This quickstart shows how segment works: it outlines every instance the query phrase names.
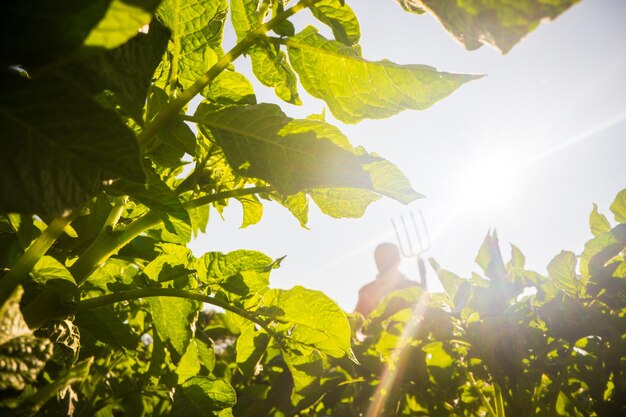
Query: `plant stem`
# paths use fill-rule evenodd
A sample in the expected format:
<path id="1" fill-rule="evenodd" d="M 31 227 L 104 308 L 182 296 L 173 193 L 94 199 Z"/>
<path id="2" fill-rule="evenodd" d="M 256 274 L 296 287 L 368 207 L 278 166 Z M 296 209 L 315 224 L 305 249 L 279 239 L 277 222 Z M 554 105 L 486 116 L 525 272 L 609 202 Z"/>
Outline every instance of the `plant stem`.
<path id="1" fill-rule="evenodd" d="M 20 257 L 9 272 L 0 280 L 0 302 L 6 300 L 17 286 L 21 284 L 23 280 L 33 268 L 40 259 L 42 258 L 52 245 L 64 231 L 65 227 L 69 225 L 75 216 L 75 212 L 66 216 L 55 218 L 37 239 L 36 239 Z"/>
<path id="2" fill-rule="evenodd" d="M 302 0 L 290 8 L 283 11 L 267 22 L 258 26 L 250 32 L 216 63 L 201 77 L 181 93 L 178 97 L 173 100 L 149 123 L 138 137 L 138 141 L 141 148 L 144 149 L 148 143 L 156 134 L 159 130 L 171 122 L 185 106 L 189 102 L 207 86 L 223 71 L 267 33 L 279 24 L 298 12 L 307 8 L 320 0 Z"/>
<path id="3" fill-rule="evenodd" d="M 104 233 L 98 236 L 89 247 L 70 268 L 70 272 L 76 281 L 77 285 L 84 283 L 97 267 L 107 260 L 112 255 L 118 251 L 143 232 L 159 224 L 163 219 L 156 213 L 151 211 L 129 224 L 127 228 L 120 233 Z M 266 186 L 267 187 L 255 187 L 224 191 L 202 197 L 183 203 L 183 206 L 187 209 L 195 208 L 207 204 L 233 197 L 237 197 L 271 191 L 274 188 Z"/>
<path id="4" fill-rule="evenodd" d="M 145 288 L 110 294 L 81 301 L 77 308 L 77 312 L 91 309 L 113 304 L 117 302 L 150 297 L 173 297 L 189 299 L 217 306 L 234 313 L 258 325 L 262 328 L 270 335 L 278 339 L 280 335 L 270 328 L 267 323 L 251 312 L 236 307 L 225 301 L 202 294 L 180 289 L 172 288 Z"/>
<path id="5" fill-rule="evenodd" d="M 472 373 L 468 371 L 467 374 L 468 380 L 472 386 L 476 389 L 480 399 L 483 404 L 487 409 L 488 413 L 491 417 L 498 417 L 495 411 L 486 397 L 478 385 Z"/>

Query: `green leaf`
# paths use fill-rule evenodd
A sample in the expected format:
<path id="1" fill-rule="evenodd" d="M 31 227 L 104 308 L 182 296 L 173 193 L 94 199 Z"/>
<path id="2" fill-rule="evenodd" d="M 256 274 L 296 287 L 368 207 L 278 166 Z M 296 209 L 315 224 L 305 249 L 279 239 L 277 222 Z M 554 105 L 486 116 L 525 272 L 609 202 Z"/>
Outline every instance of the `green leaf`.
<path id="1" fill-rule="evenodd" d="M 196 141 L 196 136 L 187 124 L 181 118 L 175 118 L 172 122 L 158 132 L 156 137 L 164 146 L 176 149 L 176 151 L 171 151 L 179 156 L 172 158 L 177 161 L 186 153 L 190 155 L 195 155 Z M 168 95 L 161 89 L 152 85 L 149 94 L 148 120 L 152 120 L 168 103 L 169 99 Z"/>
<path id="2" fill-rule="evenodd" d="M 99 191 L 104 181 L 120 177 L 142 182 L 145 177 L 140 161 L 138 145 L 133 134 L 112 111 L 105 110 L 89 97 L 66 82 L 58 79 L 48 79 L 28 80 L 18 75 L 0 77 L 0 122 L 3 127 L 3 151 L 0 157 L 0 188 L 2 192 L 0 199 L 0 212 L 21 212 L 57 215 L 81 204 Z"/>
<path id="3" fill-rule="evenodd" d="M 263 205 L 255 195 L 246 196 L 237 198 L 238 201 L 242 204 L 243 210 L 243 219 L 242 223 L 241 228 L 245 228 L 251 225 L 257 224 L 261 219 L 263 215 Z"/>
<path id="4" fill-rule="evenodd" d="M 288 349 L 283 352 L 283 357 L 292 377 L 294 386 L 291 395 L 291 403 L 298 408 L 303 408 L 311 405 L 322 396 L 326 392 L 320 388 L 320 379 L 324 371 L 322 356 L 318 351 L 299 348 L 301 349 Z"/>
<path id="5" fill-rule="evenodd" d="M 210 252 L 203 255 L 202 260 L 206 268 L 207 273 L 206 280 L 211 284 L 215 283 L 229 292 L 240 296 L 244 296 L 260 292 L 266 289 L 269 284 L 269 275 L 270 271 L 275 265 L 272 259 L 266 255 L 260 252 L 248 250 L 237 250 L 226 254 L 215 252 Z"/>
<path id="6" fill-rule="evenodd" d="M 358 218 L 362 216 L 369 205 L 374 202 L 380 199 L 380 196 L 370 191 L 366 190 L 336 187 L 338 188 L 314 189 L 307 192 L 323 213 L 335 218 Z"/>
<path id="7" fill-rule="evenodd" d="M 171 63 L 169 81 L 171 88 L 178 83 L 185 89 L 195 82 L 199 78 L 214 64 L 223 53 L 221 45 L 222 44 L 223 30 L 228 8 L 227 0 L 164 0 L 157 11 L 157 15 L 160 19 L 172 32 L 171 44 L 169 48 Z"/>
<path id="8" fill-rule="evenodd" d="M 203 127 L 210 129 L 218 144 L 224 151 L 229 163 L 238 175 L 263 179 L 271 184 L 283 195 L 294 194 L 306 188 L 341 186 L 369 187 L 371 183 L 367 174 L 362 168 L 357 156 L 333 143 L 333 138 L 319 137 L 316 128 L 324 123 L 313 121 L 306 127 L 298 120 L 289 119 L 278 106 L 270 104 L 261 104 L 250 106 L 233 106 L 214 113 L 205 113 L 201 104 L 196 114 Z"/>
<path id="9" fill-rule="evenodd" d="M 270 339 L 268 334 L 255 328 L 255 324 L 246 326 L 238 337 L 236 345 L 236 362 L 239 369 L 245 377 L 252 377 L 256 372 L 258 364 L 265 353 Z"/>
<path id="10" fill-rule="evenodd" d="M 426 344 L 421 348 L 426 354 L 426 364 L 429 366 L 433 366 L 442 368 L 446 368 L 452 365 L 456 360 L 452 357 L 444 350 L 442 342 L 437 341 Z"/>
<path id="11" fill-rule="evenodd" d="M 287 41 L 290 61 L 297 73 L 304 88 L 313 96 L 324 100 L 335 117 L 344 123 L 355 123 L 367 118 L 379 119 L 388 117 L 407 109 L 421 110 L 427 108 L 450 94 L 464 83 L 482 77 L 477 75 L 451 74 L 437 71 L 431 67 L 420 65 L 399 65 L 386 60 L 374 62 L 363 59 L 358 48 L 349 47 L 339 42 L 324 39 L 313 27 L 309 27 Z M 326 77 L 319 77 L 323 72 Z M 327 68 L 334 69 L 328 72 Z"/>
<path id="12" fill-rule="evenodd" d="M 615 199 L 611 205 L 610 209 L 613 213 L 617 222 L 622 223 L 626 223 L 626 188 L 618 193 Z"/>
<path id="13" fill-rule="evenodd" d="M 120 180 L 114 184 L 113 190 L 123 195 L 128 195 L 148 207 L 163 219 L 164 223 L 166 229 L 177 237 L 176 242 L 181 243 L 187 243 L 191 238 L 191 222 L 188 213 L 174 191 L 170 189 L 152 169 L 146 169 L 148 176 L 147 184 L 133 182 L 128 180 Z"/>
<path id="14" fill-rule="evenodd" d="M 202 376 L 197 376 L 189 379 L 181 386 L 176 389 L 171 413 L 172 417 L 185 417 L 192 416 L 205 417 L 214 416 L 213 411 L 216 411 L 235 406 L 237 397 L 235 391 L 227 381 L 219 378 Z"/>
<path id="15" fill-rule="evenodd" d="M 616 254 L 622 250 L 626 244 L 626 224 L 620 224 L 609 231 L 601 234 L 586 242 L 584 249 L 580 256 L 580 269 L 581 277 L 586 280 L 593 274 L 597 272 L 593 270 L 592 261 L 594 257 L 602 252 L 607 253 L 607 251 Z M 603 268 L 605 263 L 610 259 L 602 259 L 599 265 L 595 265 L 596 271 L 598 267 Z M 609 256 L 613 257 L 614 255 Z"/>
<path id="16" fill-rule="evenodd" d="M 435 260 L 431 258 L 429 261 L 436 273 L 445 291 L 451 299 L 449 300 L 454 300 L 458 291 L 463 283 L 467 282 L 467 280 L 462 278 L 455 274 L 447 270 L 441 268 Z"/>
<path id="17" fill-rule="evenodd" d="M 84 41 L 84 45 L 90 47 L 99 47 L 110 49 L 120 46 L 136 35 L 140 28 L 149 23 L 152 18 L 152 12 L 159 1 L 152 0 L 146 1 L 134 1 L 112 0 L 106 12 L 101 20 L 89 33 Z"/>
<path id="18" fill-rule="evenodd" d="M 498 240 L 497 234 L 494 230 L 493 233 L 488 233 L 485 238 L 479 250 L 479 252 L 475 260 L 478 265 L 482 268 L 488 278 L 495 282 L 503 282 L 506 276 L 504 264 L 500 250 Z"/>
<path id="19" fill-rule="evenodd" d="M 299 222 L 302 228 L 307 229 L 306 225 L 308 222 L 308 211 L 309 207 L 308 203 L 308 199 L 305 193 L 298 193 L 288 196 L 284 196 L 272 194 L 271 198 L 277 201 L 282 205 L 288 209 Z"/>
<path id="20" fill-rule="evenodd" d="M 50 256 L 43 256 L 36 264 L 31 272 L 34 281 L 41 284 L 45 284 L 47 280 L 56 279 L 60 279 L 67 280 L 74 284 L 74 279 L 68 269 L 56 259 Z"/>
<path id="21" fill-rule="evenodd" d="M 79 312 L 76 316 L 75 324 L 79 327 L 82 337 L 88 334 L 95 339 L 119 349 L 123 348 L 128 350 L 132 350 L 136 348 L 138 343 L 138 339 L 133 333 L 129 325 L 122 322 L 111 306 L 106 306 Z"/>
<path id="22" fill-rule="evenodd" d="M 186 277 L 195 271 L 196 263 L 195 259 L 189 249 L 182 245 L 167 243 L 162 243 L 158 245 L 162 253 L 151 261 L 142 271 L 152 280 L 160 282 L 166 282 L 174 280 L 178 278 Z"/>
<path id="23" fill-rule="evenodd" d="M 524 255 L 518 247 L 512 244 L 511 245 L 511 266 L 514 268 L 520 269 L 524 269 L 526 259 Z"/>
<path id="24" fill-rule="evenodd" d="M 434 15 L 451 34 L 469 50 L 474 50 L 485 44 L 493 45 L 505 54 L 526 35 L 537 27 L 543 21 L 555 18 L 580 0 L 518 0 L 514 2 L 496 2 L 489 0 L 421 0 L 418 5 Z"/>
<path id="25" fill-rule="evenodd" d="M 279 45 L 266 42 L 254 45 L 246 52 L 251 58 L 253 72 L 259 81 L 264 85 L 274 88 L 277 96 L 287 102 L 294 104 L 302 104 L 298 95 L 296 77 Z M 231 18 L 239 42 L 264 19 L 259 13 L 257 0 L 233 0 L 230 2 L 231 8 Z"/>
<path id="26" fill-rule="evenodd" d="M 205 89 L 202 94 L 206 98 L 211 101 L 219 104 L 226 105 L 239 104 L 237 105 L 250 104 L 256 104 L 256 98 L 253 87 L 249 80 L 243 75 L 237 72 L 226 70 L 216 77 Z"/>
<path id="27" fill-rule="evenodd" d="M 336 40 L 350 46 L 358 44 L 360 37 L 360 26 L 356 16 L 351 8 L 341 0 L 322 0 L 313 4 L 310 9 L 314 16 L 319 20 L 330 27 Z"/>
<path id="28" fill-rule="evenodd" d="M 22 390 L 28 385 L 34 383 L 38 375 L 52 355 L 53 351 L 53 344 L 47 339 L 34 336 L 23 318 L 19 305 L 23 292 L 21 285 L 15 289 L 11 295 L 0 308 L 0 391 L 9 389 Z"/>
<path id="29" fill-rule="evenodd" d="M 150 310 L 155 328 L 159 336 L 162 340 L 170 343 L 174 349 L 179 355 L 183 355 L 192 337 L 192 324 L 195 320 L 198 309 L 198 303 L 187 299 L 167 297 L 151 297 L 146 300 Z"/>
<path id="30" fill-rule="evenodd" d="M 117 48 L 107 51 L 90 51 L 78 62 L 72 62 L 60 69 L 67 75 L 71 75 L 74 82 L 79 82 L 83 87 L 95 92 L 100 92 L 106 89 L 113 91 L 120 106 L 139 124 L 143 124 L 143 113 L 149 88 L 156 68 L 161 61 L 166 48 L 170 33 L 156 20 L 152 20 L 147 34 L 139 33 L 127 42 Z"/>
<path id="31" fill-rule="evenodd" d="M 331 356 L 339 358 L 347 355 L 352 358 L 351 345 L 351 332 L 349 323 L 343 311 L 330 298 L 320 291 L 310 290 L 300 286 L 287 290 L 271 289 L 262 298 L 263 304 L 262 311 L 288 323 L 278 323 L 276 327 L 277 331 L 289 332 L 289 340 L 293 343 L 300 343 L 319 350 Z"/>
<path id="32" fill-rule="evenodd" d="M 610 224 L 607 219 L 604 215 L 598 212 L 598 208 L 596 204 L 593 204 L 593 209 L 589 216 L 589 222 L 591 233 L 595 236 L 608 232 L 611 228 Z"/>
<path id="33" fill-rule="evenodd" d="M 576 266 L 577 262 L 575 254 L 569 251 L 562 251 L 560 254 L 553 258 L 547 267 L 549 277 L 557 286 L 560 289 L 572 297 L 576 297 L 578 293 L 579 282 L 576 273 Z"/>
<path id="34" fill-rule="evenodd" d="M 95 47 L 111 48 L 120 45 L 137 34 L 139 28 L 150 21 L 150 13 L 159 2 L 155 0 L 112 1 L 108 0 L 81 2 L 41 2 L 37 0 L 25 0 L 3 4 L 3 23 L 0 28 L 3 41 L 0 59 L 2 66 L 21 65 L 30 71 L 44 65 L 48 65 L 75 52 L 85 43 Z"/>
<path id="35" fill-rule="evenodd" d="M 422 194 L 417 193 L 412 187 L 410 182 L 403 172 L 390 162 L 382 158 L 375 154 L 368 154 L 363 147 L 357 147 L 356 151 L 360 158 L 363 168 L 369 175 L 372 182 L 372 189 L 380 194 L 394 199 L 404 204 L 407 204 L 419 198 L 425 198 Z"/>
<path id="36" fill-rule="evenodd" d="M 178 381 L 180 385 L 185 381 L 194 376 L 198 375 L 201 369 L 199 352 L 197 344 L 195 340 L 191 340 L 185 352 L 182 356 L 175 371 L 178 376 Z"/>

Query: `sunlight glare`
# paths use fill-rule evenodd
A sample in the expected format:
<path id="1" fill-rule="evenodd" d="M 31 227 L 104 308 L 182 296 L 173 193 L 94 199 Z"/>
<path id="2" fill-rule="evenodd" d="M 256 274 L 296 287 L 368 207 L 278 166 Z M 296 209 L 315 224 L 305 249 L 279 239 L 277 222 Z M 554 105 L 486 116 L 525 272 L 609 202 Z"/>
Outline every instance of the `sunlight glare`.
<path id="1" fill-rule="evenodd" d="M 493 154 L 487 154 L 476 160 L 471 164 L 470 168 L 465 171 L 461 182 L 460 189 L 463 201 L 465 205 L 477 210 L 488 211 L 494 209 L 502 209 L 508 207 L 515 197 L 515 192 L 518 188 L 519 179 L 517 173 L 518 169 L 518 165 L 509 158 L 504 157 Z"/>

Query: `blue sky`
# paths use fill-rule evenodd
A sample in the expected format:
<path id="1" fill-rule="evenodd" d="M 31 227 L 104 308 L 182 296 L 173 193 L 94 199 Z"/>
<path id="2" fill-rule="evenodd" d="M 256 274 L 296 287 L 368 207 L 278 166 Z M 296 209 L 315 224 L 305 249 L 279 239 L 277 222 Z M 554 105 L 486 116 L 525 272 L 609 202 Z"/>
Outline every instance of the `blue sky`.
<path id="1" fill-rule="evenodd" d="M 419 112 L 407 111 L 389 119 L 365 121 L 357 125 L 344 125 L 328 117 L 330 122 L 338 125 L 354 144 L 376 152 L 401 168 L 417 191 L 428 197 L 405 206 L 385 198 L 373 204 L 362 218 L 339 220 L 323 215 L 312 205 L 308 230 L 303 230 L 284 208 L 267 202 L 262 222 L 241 230 L 241 206 L 232 201 L 222 220 L 213 210 L 207 232 L 189 245 L 197 254 L 213 250 L 225 252 L 241 248 L 260 250 L 274 257 L 288 255 L 280 268 L 272 273 L 272 286 L 283 288 L 301 285 L 326 292 L 349 312 L 355 306 L 358 288 L 376 277 L 372 253 L 377 243 L 395 240 L 390 219 L 422 209 L 433 241 L 426 256 L 435 258 L 442 266 L 464 277 L 479 269 L 473 260 L 488 229 L 496 227 L 506 260 L 512 242 L 524 251 L 528 266 L 544 274 L 546 264 L 563 249 L 579 253 L 590 236 L 586 220 L 594 202 L 605 214 L 615 194 L 626 186 L 626 28 L 626 2 L 611 0 L 584 0 L 552 22 L 540 26 L 504 57 L 488 46 L 468 53 L 429 15 L 416 16 L 405 13 L 391 1 L 348 1 L 361 21 L 363 57 L 373 60 L 385 58 L 401 64 L 427 64 L 444 71 L 487 74 L 483 79 L 468 84 L 432 108 Z M 301 88 L 304 106 L 281 105 L 292 118 L 321 112 L 324 103 L 307 95 Z M 259 102 L 280 102 L 269 88 L 254 84 Z M 417 272 L 414 258 L 403 261 L 402 270 L 415 280 Z M 298 28 L 314 22 L 307 11 L 296 17 Z M 245 58 L 236 62 L 237 69 L 253 78 Z M 436 277 L 429 271 L 430 287 L 438 288 Z M 232 32 L 225 41 L 233 43 Z"/>

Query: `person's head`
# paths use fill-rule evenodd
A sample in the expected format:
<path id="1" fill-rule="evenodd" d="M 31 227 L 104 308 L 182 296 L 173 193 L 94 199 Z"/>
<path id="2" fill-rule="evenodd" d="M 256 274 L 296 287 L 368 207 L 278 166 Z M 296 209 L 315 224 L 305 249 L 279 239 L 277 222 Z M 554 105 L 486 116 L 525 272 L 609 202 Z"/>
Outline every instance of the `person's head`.
<path id="1" fill-rule="evenodd" d="M 380 274 L 396 268 L 399 266 L 401 260 L 400 253 L 398 246 L 394 244 L 390 243 L 381 243 L 375 248 L 374 256 L 377 268 Z"/>

